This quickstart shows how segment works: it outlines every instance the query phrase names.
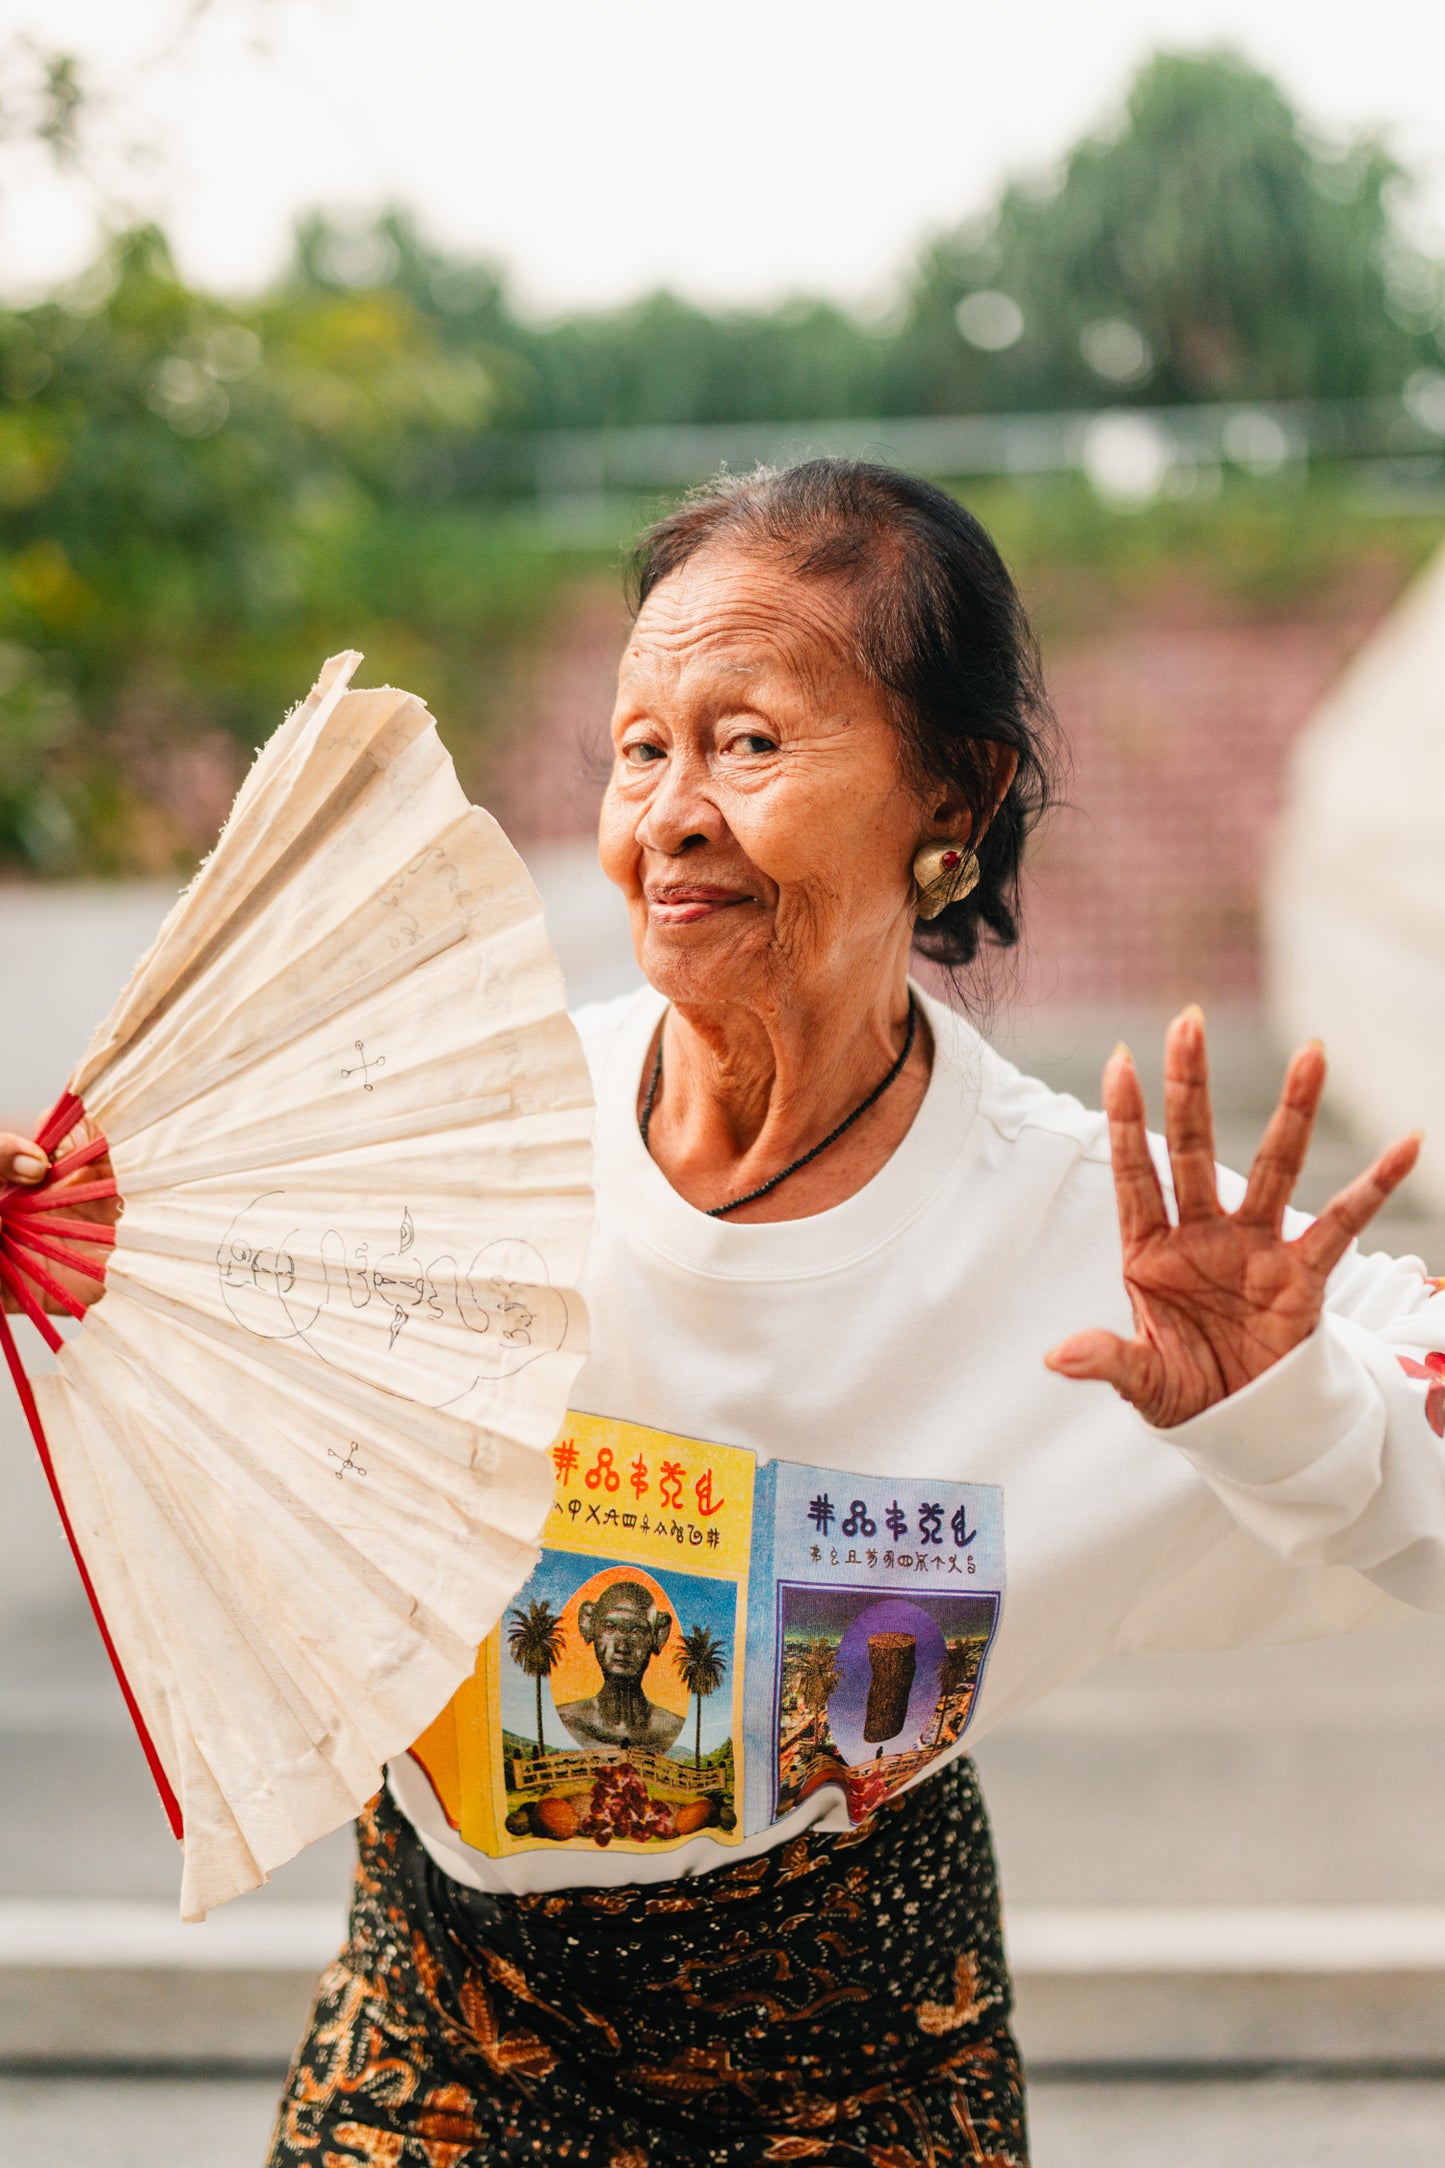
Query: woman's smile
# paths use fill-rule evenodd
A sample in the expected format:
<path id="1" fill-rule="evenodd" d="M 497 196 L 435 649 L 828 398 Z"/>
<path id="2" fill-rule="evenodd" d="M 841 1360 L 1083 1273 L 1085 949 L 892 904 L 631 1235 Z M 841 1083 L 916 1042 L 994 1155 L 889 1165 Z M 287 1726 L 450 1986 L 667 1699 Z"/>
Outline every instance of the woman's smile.
<path id="1" fill-rule="evenodd" d="M 735 907 L 756 902 L 751 894 L 719 885 L 700 883 L 648 883 L 646 890 L 649 917 L 656 926 L 686 926 L 710 920 Z"/>

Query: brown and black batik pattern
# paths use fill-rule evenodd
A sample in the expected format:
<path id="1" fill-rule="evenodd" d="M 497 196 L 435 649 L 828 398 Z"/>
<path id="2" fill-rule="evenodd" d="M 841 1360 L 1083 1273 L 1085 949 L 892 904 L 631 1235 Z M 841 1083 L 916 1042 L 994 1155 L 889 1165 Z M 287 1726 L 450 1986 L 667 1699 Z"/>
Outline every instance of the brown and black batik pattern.
<path id="1" fill-rule="evenodd" d="M 436 1869 L 385 1793 L 365 1813 L 349 1942 L 325 1977 L 282 2104 L 269 2168 L 467 2168 L 565 2162 L 584 2168 L 732 2168 L 786 2162 L 878 2168 L 1026 2168 L 1021 2078 L 1012 2036 L 991 1843 L 971 1764 L 961 1760 L 844 1835 L 807 1835 L 694 1880 L 494 1898 L 466 1889 Z"/>

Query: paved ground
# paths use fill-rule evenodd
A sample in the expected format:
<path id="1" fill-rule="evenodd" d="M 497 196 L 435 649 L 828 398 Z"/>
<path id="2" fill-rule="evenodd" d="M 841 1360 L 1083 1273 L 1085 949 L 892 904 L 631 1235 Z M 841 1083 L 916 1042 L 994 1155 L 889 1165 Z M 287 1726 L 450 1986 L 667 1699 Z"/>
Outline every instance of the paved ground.
<path id="1" fill-rule="evenodd" d="M 1438 2168 L 1445 2150 L 1445 2084 L 1422 2082 L 1378 2083 L 1281 2080 L 1237 2082 L 1038 2084 L 1032 2095 L 1034 2168 L 1387 2168 Z"/>
<path id="2" fill-rule="evenodd" d="M 1445 2149 L 1445 2082 L 1328 2082 L 1289 2078 L 1234 2082 L 1038 2082 L 1032 2092 L 1033 2168 L 1386 2168 L 1438 2168 Z M 61 2160 L 91 2168 L 259 2168 L 273 2116 L 278 2085 L 273 2079 L 218 2080 L 56 2079 L 0 2078 L 0 2168 L 54 2168 Z"/>

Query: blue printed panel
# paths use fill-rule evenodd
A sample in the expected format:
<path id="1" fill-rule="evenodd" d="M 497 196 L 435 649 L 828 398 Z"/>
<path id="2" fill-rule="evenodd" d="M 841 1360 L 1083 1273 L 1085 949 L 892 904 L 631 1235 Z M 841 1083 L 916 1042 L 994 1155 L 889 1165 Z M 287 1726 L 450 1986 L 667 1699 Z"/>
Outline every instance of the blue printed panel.
<path id="1" fill-rule="evenodd" d="M 856 1822 L 959 1742 L 970 1720 L 1001 1611 L 1005 1575 L 1001 1493 L 995 1486 L 885 1483 L 793 1463 L 774 1463 L 760 1472 L 756 1501 L 749 1668 L 771 1680 L 769 1697 L 749 1697 L 747 1828 L 759 1828 L 792 1810 L 824 1786 L 836 1786 Z"/>

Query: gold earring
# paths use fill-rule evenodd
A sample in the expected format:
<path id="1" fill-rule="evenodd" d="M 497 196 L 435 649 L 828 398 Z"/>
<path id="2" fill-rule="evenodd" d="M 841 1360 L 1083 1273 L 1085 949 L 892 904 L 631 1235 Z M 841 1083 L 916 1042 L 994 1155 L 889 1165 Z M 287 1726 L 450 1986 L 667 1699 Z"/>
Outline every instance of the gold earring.
<path id="1" fill-rule="evenodd" d="M 922 846 L 912 862 L 917 893 L 918 916 L 927 921 L 935 918 L 951 905 L 966 898 L 978 885 L 981 870 L 976 852 L 951 844 L 939 843 Z"/>

